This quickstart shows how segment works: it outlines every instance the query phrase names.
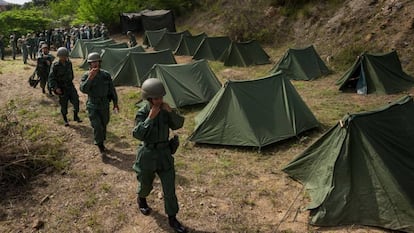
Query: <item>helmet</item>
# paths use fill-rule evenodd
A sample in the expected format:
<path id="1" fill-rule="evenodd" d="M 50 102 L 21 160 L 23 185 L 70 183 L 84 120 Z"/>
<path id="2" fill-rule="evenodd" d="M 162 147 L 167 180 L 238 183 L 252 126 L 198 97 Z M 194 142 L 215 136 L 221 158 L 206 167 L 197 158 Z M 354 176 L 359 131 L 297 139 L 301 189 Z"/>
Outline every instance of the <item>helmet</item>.
<path id="1" fill-rule="evenodd" d="M 87 60 L 88 63 L 97 61 L 101 61 L 101 57 L 99 53 L 95 52 L 93 52 L 89 54 Z"/>
<path id="2" fill-rule="evenodd" d="M 127 35 L 131 35 L 132 33 L 133 32 L 129 31 L 128 30 Z"/>
<path id="3" fill-rule="evenodd" d="M 63 47 L 59 47 L 61 48 L 58 48 L 57 52 L 57 56 L 60 57 L 69 57 L 69 53 L 67 49 L 68 48 Z"/>
<path id="4" fill-rule="evenodd" d="M 31 33 L 27 33 L 27 35 L 25 36 L 30 37 L 31 35 Z"/>
<path id="5" fill-rule="evenodd" d="M 41 49 L 46 48 L 48 48 L 48 45 L 45 43 L 44 42 L 41 46 Z"/>
<path id="6" fill-rule="evenodd" d="M 142 96 L 143 99 L 154 98 L 161 97 L 165 95 L 166 93 L 163 83 L 158 79 L 156 78 L 149 78 L 144 81 L 141 88 Z"/>
<path id="7" fill-rule="evenodd" d="M 10 35 L 10 39 L 14 39 L 14 36 L 12 35 Z"/>

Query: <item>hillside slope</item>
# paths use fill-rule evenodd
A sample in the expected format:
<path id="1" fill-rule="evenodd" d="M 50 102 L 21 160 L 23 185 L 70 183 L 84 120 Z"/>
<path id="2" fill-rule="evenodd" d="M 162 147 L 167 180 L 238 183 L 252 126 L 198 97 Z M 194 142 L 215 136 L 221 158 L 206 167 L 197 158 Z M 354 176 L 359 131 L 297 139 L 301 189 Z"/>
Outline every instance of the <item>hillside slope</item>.
<path id="1" fill-rule="evenodd" d="M 251 30 L 255 30 L 255 25 L 265 28 L 261 31 L 272 33 L 269 45 L 273 47 L 302 47 L 314 44 L 321 56 L 326 59 L 329 55 L 332 61 L 331 67 L 343 70 L 349 62 L 355 59 L 347 57 L 348 54 L 357 55 L 364 50 L 370 52 L 388 52 L 395 48 L 399 53 L 403 66 L 410 71 L 414 71 L 414 64 L 409 64 L 413 57 L 414 2 L 407 0 L 372 0 L 368 1 L 350 0 L 335 4 L 319 3 L 306 5 L 296 11 L 295 15 L 285 16 L 283 8 L 271 6 L 263 3 L 259 4 L 255 1 L 242 1 L 227 1 L 197 10 L 194 14 L 180 21 L 180 25 L 189 25 L 192 31 L 204 31 L 211 35 L 229 34 L 235 26 L 229 25 L 233 23 L 225 13 L 249 12 L 248 21 Z M 237 9 L 230 12 L 229 9 Z"/>

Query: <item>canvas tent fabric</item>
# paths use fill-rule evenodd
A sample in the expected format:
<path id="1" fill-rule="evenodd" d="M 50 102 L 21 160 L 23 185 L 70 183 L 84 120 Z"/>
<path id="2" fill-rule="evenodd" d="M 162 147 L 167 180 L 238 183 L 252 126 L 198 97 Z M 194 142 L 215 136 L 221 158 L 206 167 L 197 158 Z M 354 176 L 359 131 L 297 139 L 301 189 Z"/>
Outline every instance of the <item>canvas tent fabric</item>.
<path id="1" fill-rule="evenodd" d="M 201 43 L 203 39 L 207 37 L 207 34 L 205 33 L 200 33 L 200 34 L 192 36 L 193 35 L 184 35 L 181 39 L 177 48 L 175 52 L 175 55 L 184 56 L 192 56 L 196 53 L 195 52 Z"/>
<path id="2" fill-rule="evenodd" d="M 172 49 L 170 50 L 175 51 L 177 48 L 181 39 L 184 35 L 188 35 L 191 36 L 191 33 L 187 30 L 180 32 L 166 32 L 155 46 L 154 49 L 158 51 L 168 49 Z"/>
<path id="3" fill-rule="evenodd" d="M 351 88 L 359 94 L 369 94 L 373 93 L 384 94 L 391 94 L 404 91 L 412 87 L 414 83 L 414 79 L 403 71 L 398 55 L 396 51 L 391 51 L 393 52 L 382 54 L 374 54 L 364 53 L 360 56 L 357 59 L 351 68 L 335 83 L 340 86 L 338 89 L 344 91 Z"/>
<path id="4" fill-rule="evenodd" d="M 145 31 L 150 30 L 157 30 L 165 28 L 169 31 L 171 32 L 175 32 L 176 31 L 175 24 L 175 18 L 173 12 L 170 10 L 155 10 L 153 11 L 143 11 L 142 14 L 142 22 L 143 28 Z"/>
<path id="5" fill-rule="evenodd" d="M 338 123 L 283 169 L 288 175 L 302 183 L 311 199 L 310 210 L 310 222 L 315 225 L 322 226 L 357 225 L 375 226 L 395 230 L 414 233 L 414 125 L 412 119 L 414 119 L 414 105 L 413 98 L 408 95 L 382 108 L 374 111 L 347 115 Z"/>
<path id="6" fill-rule="evenodd" d="M 108 39 L 106 40 L 92 41 L 88 42 L 84 42 L 83 49 L 82 47 L 83 53 L 83 58 L 86 58 L 89 53 L 89 52 L 91 49 L 93 47 L 97 45 L 108 45 L 113 44 L 116 42 L 112 39 Z"/>
<path id="7" fill-rule="evenodd" d="M 217 144 L 224 145 L 262 147 L 297 135 L 305 131 L 319 126 L 318 122 L 312 113 L 288 79 L 284 74 L 280 72 L 260 79 L 243 81 L 228 81 L 219 91 L 200 113 L 195 118 L 196 126 L 193 133 L 190 135 L 189 140 L 198 143 Z"/>
<path id="8" fill-rule="evenodd" d="M 115 66 L 129 54 L 127 53 L 134 52 L 145 52 L 145 50 L 140 46 L 134 46 L 136 47 L 128 48 L 106 48 L 101 55 L 102 62 L 101 63 L 101 68 L 105 70 L 109 71 L 113 70 L 114 66 Z"/>
<path id="9" fill-rule="evenodd" d="M 143 42 L 143 46 L 144 45 L 151 47 L 155 47 L 167 31 L 166 27 L 162 29 L 156 30 L 149 30 L 145 31 Z"/>
<path id="10" fill-rule="evenodd" d="M 257 41 L 254 40 L 246 42 L 232 42 L 230 46 L 226 51 L 223 56 L 224 66 L 238 66 L 245 67 L 253 65 L 261 65 L 270 63 L 269 56 L 263 49 Z"/>
<path id="11" fill-rule="evenodd" d="M 84 43 L 86 42 L 95 41 L 99 41 L 103 39 L 101 38 L 97 38 L 93 39 L 78 39 L 72 49 L 70 53 L 70 57 L 75 58 L 83 58 L 84 52 Z"/>
<path id="12" fill-rule="evenodd" d="M 176 64 L 176 61 L 173 55 L 171 50 L 162 50 L 164 51 L 150 52 L 131 52 L 122 60 L 110 70 L 113 78 L 113 84 L 116 86 L 140 86 L 146 80 L 146 75 L 155 64 Z"/>
<path id="13" fill-rule="evenodd" d="M 146 78 L 157 78 L 161 80 L 165 86 L 166 92 L 164 99 L 171 107 L 175 108 L 190 105 L 206 103 L 211 100 L 221 87 L 221 84 L 209 66 L 207 60 L 200 60 L 185 64 L 178 64 L 168 65 L 158 64 L 154 65 L 148 74 Z"/>
<path id="14" fill-rule="evenodd" d="M 193 57 L 193 59 L 198 60 L 204 59 L 216 61 L 221 59 L 223 55 L 230 45 L 231 41 L 229 37 L 221 36 L 223 37 L 208 37 L 204 38 L 200 45 L 197 49 Z"/>
<path id="15" fill-rule="evenodd" d="M 313 45 L 302 49 L 296 49 L 290 48 L 272 69 L 270 72 L 273 73 L 280 71 L 283 71 L 290 79 L 297 80 L 312 80 L 325 75 L 329 74 L 330 72 L 326 65 L 320 57 L 316 51 Z"/>
<path id="16" fill-rule="evenodd" d="M 136 32 L 141 31 L 143 30 L 142 21 L 142 14 L 141 12 L 137 12 L 135 13 L 121 13 L 120 16 L 120 20 L 122 31 L 122 33 L 126 34 L 129 31 L 134 31 Z"/>
<path id="17" fill-rule="evenodd" d="M 98 52 L 96 53 L 102 54 L 103 50 L 107 49 L 108 48 L 120 48 L 118 49 L 124 48 L 128 48 L 128 44 L 124 42 L 120 42 L 122 43 L 107 44 L 99 45 L 94 45 L 89 48 L 91 49 L 88 49 L 88 54 L 94 52 Z M 87 60 L 87 55 L 86 57 L 79 67 L 86 70 L 89 66 Z M 143 48 L 142 51 L 144 51 Z"/>

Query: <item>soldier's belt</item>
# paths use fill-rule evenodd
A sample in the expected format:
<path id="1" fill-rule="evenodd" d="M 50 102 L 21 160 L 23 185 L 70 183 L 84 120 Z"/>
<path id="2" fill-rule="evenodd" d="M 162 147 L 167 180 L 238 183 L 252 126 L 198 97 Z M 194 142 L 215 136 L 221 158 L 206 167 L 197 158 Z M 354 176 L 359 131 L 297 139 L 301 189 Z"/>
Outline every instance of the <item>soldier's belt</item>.
<path id="1" fill-rule="evenodd" d="M 169 143 L 167 140 L 166 142 L 150 143 L 145 143 L 145 142 L 143 143 L 144 147 L 146 147 L 152 149 L 158 149 L 165 148 L 169 147 Z"/>
<path id="2" fill-rule="evenodd" d="M 108 97 L 104 96 L 105 97 L 95 97 L 89 96 L 89 101 L 92 102 L 101 102 L 108 101 Z"/>

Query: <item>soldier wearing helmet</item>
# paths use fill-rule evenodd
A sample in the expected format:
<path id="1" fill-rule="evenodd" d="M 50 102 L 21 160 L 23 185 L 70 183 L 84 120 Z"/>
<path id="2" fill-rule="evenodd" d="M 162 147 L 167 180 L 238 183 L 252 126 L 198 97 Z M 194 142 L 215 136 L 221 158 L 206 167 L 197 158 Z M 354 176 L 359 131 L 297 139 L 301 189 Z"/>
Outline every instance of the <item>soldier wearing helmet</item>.
<path id="1" fill-rule="evenodd" d="M 51 68 L 48 81 L 49 87 L 53 92 L 59 96 L 59 103 L 61 107 L 61 113 L 63 117 L 65 127 L 70 125 L 67 118 L 68 109 L 68 103 L 69 101 L 73 104 L 74 117 L 74 121 L 77 121 L 78 123 L 82 122 L 78 115 L 79 111 L 79 97 L 76 89 L 73 83 L 74 75 L 71 61 L 69 59 L 69 54 L 68 50 L 64 47 L 59 47 L 57 53 L 58 61 L 54 62 Z"/>
<path id="2" fill-rule="evenodd" d="M 179 210 L 178 202 L 175 192 L 175 178 L 174 159 L 171 153 L 169 141 L 169 129 L 175 130 L 181 128 L 184 122 L 184 117 L 180 115 L 170 107 L 167 103 L 163 102 L 163 97 L 166 93 L 165 89 L 160 79 L 150 78 L 143 82 L 141 89 L 142 98 L 146 100 L 145 105 L 138 110 L 135 120 L 135 126 L 133 130 L 133 137 L 142 141 L 142 144 L 138 147 L 137 157 L 133 167 L 137 175 L 137 179 L 140 183 L 137 191 L 138 197 L 137 196 L 138 207 L 142 214 L 149 215 L 152 209 L 147 205 L 146 197 L 150 194 L 155 174 L 157 173 L 161 181 L 164 194 L 165 211 L 168 216 L 169 225 L 177 232 L 187 232 L 186 228 L 175 218 Z"/>
<path id="3" fill-rule="evenodd" d="M 44 94 L 46 93 L 45 89 L 48 78 L 48 77 L 53 60 L 54 61 L 55 57 L 49 53 L 49 49 L 47 44 L 43 43 L 41 47 L 40 51 L 37 56 L 37 63 L 36 70 L 37 74 L 40 78 L 40 86 L 42 90 L 42 93 Z M 49 90 L 49 95 L 53 97 L 53 95 L 50 89 Z"/>
<path id="4" fill-rule="evenodd" d="M 89 117 L 94 134 L 94 144 L 97 145 L 102 156 L 106 154 L 106 149 L 104 143 L 106 139 L 107 125 L 110 119 L 110 102 L 113 101 L 113 108 L 115 112 L 119 112 L 118 102 L 118 98 L 116 90 L 114 87 L 111 76 L 107 71 L 100 69 L 101 59 L 99 53 L 93 52 L 88 55 L 87 60 L 89 64 L 89 70 L 81 77 L 80 90 L 84 93 L 88 95 L 87 108 Z"/>
<path id="5" fill-rule="evenodd" d="M 130 31 L 128 31 L 127 34 L 129 38 L 129 43 L 128 41 L 129 47 L 133 47 L 137 45 L 137 43 L 135 35 Z"/>

